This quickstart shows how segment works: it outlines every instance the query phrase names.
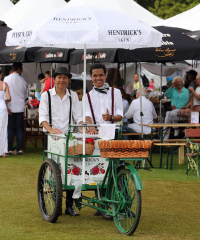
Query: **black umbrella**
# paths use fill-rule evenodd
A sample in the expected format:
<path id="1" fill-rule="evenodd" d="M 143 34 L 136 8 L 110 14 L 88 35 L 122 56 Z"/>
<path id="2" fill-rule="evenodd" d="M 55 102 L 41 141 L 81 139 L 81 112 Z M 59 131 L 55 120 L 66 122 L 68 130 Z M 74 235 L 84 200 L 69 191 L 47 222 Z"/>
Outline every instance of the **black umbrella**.
<path id="1" fill-rule="evenodd" d="M 8 46 L 10 47 L 6 47 L 1 51 L 0 52 L 0 63 L 9 63 L 20 62 L 24 63 L 31 62 L 35 62 L 35 55 L 36 51 L 40 49 L 39 47 L 28 48 L 24 47 L 14 46 Z"/>
<path id="2" fill-rule="evenodd" d="M 87 63 L 93 63 L 97 62 L 99 63 L 108 62 L 115 63 L 119 62 L 118 59 L 118 49 L 87 49 L 87 52 L 86 57 Z M 84 51 L 82 50 L 74 50 L 70 55 L 70 60 L 69 64 L 71 65 L 82 64 L 84 63 Z"/>
<path id="3" fill-rule="evenodd" d="M 58 62 L 64 62 L 68 63 L 69 62 L 69 58 L 70 54 L 74 49 L 55 48 L 48 47 L 44 47 L 42 48 L 36 52 L 35 57 L 35 61 L 38 62 L 49 62 L 53 63 Z"/>
<path id="4" fill-rule="evenodd" d="M 189 31 L 183 32 L 184 34 L 200 42 L 200 30 L 198 31 Z"/>
<path id="5" fill-rule="evenodd" d="M 5 49 L 5 44 L 7 32 L 11 30 L 11 28 L 7 27 L 8 26 L 4 23 L 6 22 L 0 21 L 0 52 L 4 47 Z"/>
<path id="6" fill-rule="evenodd" d="M 158 26 L 160 27 L 155 27 L 155 29 L 163 33 L 163 35 L 162 46 L 158 48 L 147 48 L 131 50 L 123 50 L 125 51 L 120 50 L 119 57 L 119 61 L 122 62 L 133 62 L 137 61 L 146 62 L 169 62 L 185 60 L 198 60 L 200 57 L 200 43 L 182 33 L 183 30 L 178 30 L 175 28 L 166 27 L 162 26 Z"/>

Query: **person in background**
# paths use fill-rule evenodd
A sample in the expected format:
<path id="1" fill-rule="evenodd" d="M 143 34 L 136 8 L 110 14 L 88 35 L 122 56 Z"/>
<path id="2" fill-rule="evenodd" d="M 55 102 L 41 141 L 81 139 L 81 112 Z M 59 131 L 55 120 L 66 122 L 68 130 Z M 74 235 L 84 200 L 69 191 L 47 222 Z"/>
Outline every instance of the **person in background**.
<path id="1" fill-rule="evenodd" d="M 44 92 L 49 90 L 50 89 L 54 87 L 54 81 L 52 77 L 51 79 L 51 75 L 50 71 L 46 71 L 45 74 L 46 81 L 45 81 L 42 89 L 40 93 L 40 95 Z"/>
<path id="2" fill-rule="evenodd" d="M 137 91 L 140 87 L 141 84 L 142 89 L 143 88 L 143 84 L 142 83 L 140 84 L 139 79 L 139 75 L 138 74 L 134 74 L 134 79 L 133 90 Z"/>
<path id="3" fill-rule="evenodd" d="M 42 73 L 41 72 L 38 76 L 38 80 L 40 81 L 41 85 L 41 90 L 42 90 L 44 83 L 46 79 L 44 74 Z"/>
<path id="4" fill-rule="evenodd" d="M 174 78 L 172 85 L 170 88 L 169 87 L 163 95 L 169 98 L 170 98 L 171 103 L 171 107 L 172 111 L 168 111 L 166 112 L 165 123 L 178 123 L 178 114 L 181 108 L 185 107 L 188 103 L 189 99 L 189 91 L 184 86 L 184 82 L 181 76 L 178 76 Z M 175 128 L 174 134 L 175 138 L 179 134 L 180 130 L 179 128 Z M 169 138 L 169 134 L 165 134 L 165 139 L 167 139 Z"/>
<path id="5" fill-rule="evenodd" d="M 149 86 L 152 91 L 154 90 L 154 79 L 150 79 L 150 83 Z"/>
<path id="6" fill-rule="evenodd" d="M 186 72 L 186 78 L 184 87 L 188 89 L 189 86 L 194 88 L 195 90 L 197 86 L 195 81 L 197 74 L 197 72 L 196 71 L 192 69 L 192 70 Z"/>
<path id="7" fill-rule="evenodd" d="M 141 133 L 141 128 L 140 123 L 141 125 L 140 108 L 140 92 L 138 88 L 136 95 L 136 99 L 132 101 L 132 102 L 127 112 L 124 117 L 128 119 L 133 118 L 134 122 L 135 123 L 129 124 L 122 130 L 127 133 Z M 143 117 L 142 115 L 143 124 L 149 124 L 153 123 L 153 119 L 155 119 L 158 117 L 157 116 L 153 103 L 146 98 L 146 91 L 143 87 L 142 92 L 142 107 Z M 151 128 L 146 126 L 143 127 L 143 132 L 144 134 L 148 134 L 151 133 Z M 128 136 L 123 136 L 124 141 L 125 140 L 128 140 Z"/>
<path id="8" fill-rule="evenodd" d="M 120 89 L 122 97 L 123 107 L 123 117 L 128 110 L 129 108 L 129 103 L 125 98 L 125 94 L 126 96 L 125 90 L 121 89 Z M 124 118 L 123 118 L 122 122 L 123 120 L 123 125 L 127 125 L 128 123 L 128 119 Z"/>
<path id="9" fill-rule="evenodd" d="M 189 122 L 189 121 L 191 114 L 192 111 L 200 112 L 200 75 L 199 73 L 196 77 L 196 84 L 197 86 L 196 91 L 193 87 L 189 87 L 188 89 L 193 96 L 192 99 L 192 103 L 190 99 L 190 101 L 186 106 L 181 109 L 180 109 L 179 113 L 181 117 L 186 121 L 184 122 Z"/>
<path id="10" fill-rule="evenodd" d="M 11 97 L 10 96 L 8 85 L 2 81 L 0 81 L 0 156 L 5 157 L 6 157 L 6 153 L 8 152 L 8 144 L 7 133 L 8 117 L 7 104 L 9 100 L 10 102 Z M 0 79 L 1 77 L 1 70 L 0 72 Z"/>
<path id="11" fill-rule="evenodd" d="M 6 77 L 5 76 L 4 82 L 8 84 L 9 90 L 10 90 L 11 100 L 8 104 L 8 115 L 9 113 L 8 120 L 8 151 L 7 155 L 12 155 L 13 142 L 14 138 L 14 134 L 16 133 L 17 141 L 17 152 L 18 156 L 23 154 L 24 132 L 23 121 L 24 113 L 24 109 L 25 103 L 29 108 L 30 106 L 28 99 L 27 83 L 25 80 L 21 75 L 23 68 L 22 63 L 14 63 L 12 67 L 13 73 Z"/>
<path id="12" fill-rule="evenodd" d="M 83 89 L 80 87 L 81 88 L 74 89 L 74 92 L 77 94 L 79 101 L 83 102 L 82 101 L 83 93 Z"/>

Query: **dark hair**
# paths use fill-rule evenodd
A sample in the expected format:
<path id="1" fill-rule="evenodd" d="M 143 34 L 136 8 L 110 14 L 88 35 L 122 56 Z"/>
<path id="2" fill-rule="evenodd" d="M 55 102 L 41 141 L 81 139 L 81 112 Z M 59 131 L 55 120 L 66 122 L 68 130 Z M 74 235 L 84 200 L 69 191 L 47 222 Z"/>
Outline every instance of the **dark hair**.
<path id="1" fill-rule="evenodd" d="M 120 93 L 124 95 L 123 96 L 126 94 L 125 90 L 121 88 L 118 89 L 122 92 Z"/>
<path id="2" fill-rule="evenodd" d="M 22 70 L 22 63 L 13 63 L 12 68 L 13 71 L 18 71 L 18 69 Z"/>
<path id="3" fill-rule="evenodd" d="M 45 75 L 42 73 L 41 73 L 38 75 L 38 79 L 41 80 L 45 78 Z"/>
<path id="4" fill-rule="evenodd" d="M 90 68 L 90 73 L 92 76 L 92 70 L 95 69 L 103 69 L 104 70 L 104 74 L 106 74 L 106 70 L 105 65 L 98 63 L 94 63 L 96 64 L 92 64 Z"/>
<path id="5" fill-rule="evenodd" d="M 51 72 L 50 71 L 46 71 L 45 74 L 49 74 L 47 75 L 51 76 Z"/>

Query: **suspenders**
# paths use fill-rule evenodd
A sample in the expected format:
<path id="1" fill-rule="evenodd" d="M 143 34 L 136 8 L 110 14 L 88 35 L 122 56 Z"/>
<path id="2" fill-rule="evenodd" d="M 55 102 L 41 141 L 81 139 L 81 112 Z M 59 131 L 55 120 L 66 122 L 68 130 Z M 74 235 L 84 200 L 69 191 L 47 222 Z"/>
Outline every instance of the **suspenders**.
<path id="1" fill-rule="evenodd" d="M 95 118 L 93 109 L 90 96 L 89 91 L 87 94 L 88 100 L 90 107 L 90 109 L 91 111 L 94 124 L 96 124 L 96 119 Z M 112 87 L 111 93 L 112 107 L 112 114 L 114 117 L 114 88 Z M 112 122 L 113 124 L 113 121 Z"/>
<path id="2" fill-rule="evenodd" d="M 51 98 L 49 90 L 47 92 L 48 96 L 49 110 L 49 124 L 52 128 L 52 119 L 51 104 Z M 70 105 L 69 116 L 69 126 L 71 123 L 71 116 L 72 104 L 71 93 L 69 89 L 68 88 L 69 94 Z"/>

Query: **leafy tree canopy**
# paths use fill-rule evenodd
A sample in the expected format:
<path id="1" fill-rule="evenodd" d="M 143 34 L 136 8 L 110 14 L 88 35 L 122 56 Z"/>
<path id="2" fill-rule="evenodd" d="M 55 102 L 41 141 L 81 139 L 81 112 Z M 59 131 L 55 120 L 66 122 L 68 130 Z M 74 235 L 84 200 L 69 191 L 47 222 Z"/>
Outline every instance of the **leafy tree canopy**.
<path id="1" fill-rule="evenodd" d="M 200 0 L 155 0 L 154 5 L 154 7 L 149 6 L 148 9 L 151 12 L 155 15 L 161 18 L 166 19 L 181 13 L 194 7 L 200 3 Z"/>

